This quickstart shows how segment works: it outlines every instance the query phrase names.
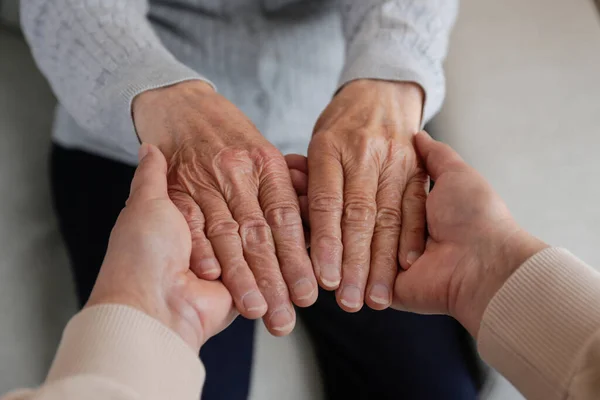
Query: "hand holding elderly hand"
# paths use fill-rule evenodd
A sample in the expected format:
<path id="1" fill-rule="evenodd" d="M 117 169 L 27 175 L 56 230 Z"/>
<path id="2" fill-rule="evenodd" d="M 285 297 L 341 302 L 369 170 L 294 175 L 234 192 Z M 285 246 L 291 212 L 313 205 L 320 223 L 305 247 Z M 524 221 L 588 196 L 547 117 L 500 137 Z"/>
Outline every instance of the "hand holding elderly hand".
<path id="1" fill-rule="evenodd" d="M 144 312 L 178 333 L 192 348 L 198 350 L 204 342 L 225 328 L 237 315 L 232 298 L 225 286 L 219 281 L 210 282 L 198 278 L 190 269 L 190 258 L 192 243 L 190 231 L 185 219 L 169 197 L 167 189 L 167 166 L 164 156 L 155 146 L 143 145 L 140 150 L 140 163 L 131 185 L 131 192 L 126 206 L 120 215 L 111 235 L 106 256 L 96 283 L 86 307 L 101 304 L 125 304 Z"/>
<path id="2" fill-rule="evenodd" d="M 446 314 L 454 317 L 465 326 L 473 336 L 477 335 L 480 321 L 490 300 L 514 271 L 528 258 L 547 247 L 544 243 L 521 229 L 511 215 L 503 201 L 479 173 L 463 161 L 457 153 L 448 146 L 432 139 L 428 134 L 422 132 L 415 135 L 415 144 L 418 155 L 423 161 L 425 170 L 435 182 L 434 188 L 426 199 L 427 223 L 429 235 L 424 253 L 413 264 L 396 272 L 392 308 L 424 314 Z M 308 203 L 303 196 L 307 190 L 306 185 L 309 161 L 298 155 L 286 155 L 294 186 L 300 196 L 304 220 L 308 221 Z"/>
<path id="3" fill-rule="evenodd" d="M 159 120 L 175 132 L 170 140 L 162 139 L 162 150 L 170 160 L 169 195 L 186 218 L 191 235 L 191 250 L 182 249 L 191 265 L 186 274 L 209 279 L 221 277 L 241 313 L 253 318 L 265 314 L 266 325 L 274 335 L 290 333 L 296 319 L 290 298 L 299 305 L 309 305 L 317 299 L 315 274 L 325 289 L 337 289 L 337 301 L 345 311 L 359 311 L 365 300 L 371 308 L 382 309 L 393 303 L 395 308 L 424 313 L 446 313 L 454 316 L 476 335 L 478 322 L 491 297 L 517 266 L 546 245 L 522 231 L 491 187 L 452 150 L 421 133 L 414 137 L 411 133 L 418 128 L 422 97 L 419 87 L 376 81 L 356 81 L 346 86 L 331 103 L 317 123 L 307 159 L 296 155 L 281 156 L 231 104 L 204 89 L 186 87 L 182 93 L 143 99 L 156 110 L 158 101 L 190 104 L 208 110 L 195 120 L 193 111 L 185 111 L 191 120 L 179 119 L 167 111 Z M 300 215 L 310 223 L 313 272 L 306 252 Z M 437 184 L 427 198 L 428 172 Z M 145 132 L 154 132 L 148 118 L 141 118 Z M 425 208 L 429 235 L 426 247 Z M 306 284 L 304 296 L 296 289 Z M 421 158 L 425 161 L 426 171 L 421 167 Z M 196 136 L 186 131 L 202 132 Z"/>
<path id="4" fill-rule="evenodd" d="M 393 308 L 421 313 L 449 314 L 457 319 L 473 336 L 477 336 L 480 321 L 487 306 L 494 295 L 515 270 L 530 257 L 545 248 L 546 244 L 521 229 L 511 215 L 501 198 L 477 171 L 465 163 L 456 152 L 446 145 L 435 141 L 425 133 L 419 133 L 415 138 L 416 146 L 435 185 L 426 202 L 427 220 L 429 236 L 424 254 L 407 270 L 399 272 L 395 282 Z"/>

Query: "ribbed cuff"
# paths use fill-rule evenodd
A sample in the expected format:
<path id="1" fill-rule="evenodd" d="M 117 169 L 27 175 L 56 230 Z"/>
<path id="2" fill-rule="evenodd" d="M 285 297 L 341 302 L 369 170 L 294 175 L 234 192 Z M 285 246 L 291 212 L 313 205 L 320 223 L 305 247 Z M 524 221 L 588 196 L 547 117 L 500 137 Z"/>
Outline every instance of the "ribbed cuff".
<path id="1" fill-rule="evenodd" d="M 486 310 L 479 330 L 478 347 L 484 359 L 510 381 L 529 399 L 564 399 L 583 350 L 594 335 L 600 331 L 600 274 L 564 249 L 552 248 L 543 251 L 532 257 L 516 271 L 492 300 Z"/>
<path id="2" fill-rule="evenodd" d="M 71 319 L 64 331 L 62 340 L 47 379 L 47 383 L 77 375 L 92 375 L 101 377 L 128 387 L 142 399 L 150 400 L 177 399 L 199 399 L 205 375 L 204 368 L 196 353 L 174 332 L 156 320 L 138 310 L 122 305 L 99 305 L 85 309 Z"/>
<path id="3" fill-rule="evenodd" d="M 208 79 L 178 61 L 164 49 L 153 49 L 153 51 L 144 53 L 140 56 L 138 61 L 120 68 L 118 80 L 104 87 L 101 93 L 95 94 L 99 99 L 99 110 L 102 120 L 106 125 L 102 130 L 103 139 L 108 141 L 122 149 L 130 156 L 136 156 L 140 143 L 137 136 L 132 116 L 132 101 L 139 94 L 149 90 L 160 88 L 191 80 L 201 80 L 215 87 Z"/>
<path id="4" fill-rule="evenodd" d="M 351 51 L 342 72 L 339 84 L 340 88 L 351 81 L 359 79 L 376 79 L 403 82 L 413 82 L 421 86 L 425 94 L 424 99 L 422 122 L 422 127 L 440 110 L 445 94 L 445 81 L 441 66 L 437 69 L 417 53 L 415 49 L 408 48 L 399 40 L 395 41 L 393 35 L 385 39 L 379 38 L 361 46 L 359 50 L 355 49 Z"/>

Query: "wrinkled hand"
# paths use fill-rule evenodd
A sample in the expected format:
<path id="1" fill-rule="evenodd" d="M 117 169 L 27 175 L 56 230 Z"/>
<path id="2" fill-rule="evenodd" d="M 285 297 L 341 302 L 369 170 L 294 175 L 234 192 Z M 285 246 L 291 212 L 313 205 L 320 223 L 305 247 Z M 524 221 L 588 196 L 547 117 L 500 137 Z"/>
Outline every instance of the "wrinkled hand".
<path id="1" fill-rule="evenodd" d="M 188 226 L 182 214 L 168 197 L 166 173 L 167 165 L 164 157 L 156 147 L 144 145 L 140 150 L 141 161 L 131 185 L 131 192 L 125 208 L 121 213 L 111 235 L 106 256 L 87 306 L 102 304 L 123 304 L 139 309 L 174 330 L 193 348 L 198 350 L 204 342 L 225 328 L 237 316 L 230 293 L 220 281 L 210 282 L 199 279 L 189 268 L 191 237 Z"/>
<path id="2" fill-rule="evenodd" d="M 295 314 L 290 298 L 297 306 L 309 306 L 316 301 L 318 290 L 311 263 L 306 251 L 297 195 L 294 190 L 285 160 L 279 151 L 262 136 L 248 119 L 232 104 L 203 82 L 186 82 L 174 86 L 146 92 L 136 98 L 133 108 L 136 127 L 142 140 L 157 144 L 166 156 L 169 163 L 169 194 L 188 222 L 192 235 L 191 269 L 201 278 L 214 279 L 220 277 L 231 293 L 240 313 L 248 318 L 262 318 L 272 335 L 285 335 L 294 328 Z"/>
<path id="3" fill-rule="evenodd" d="M 308 152 L 309 179 L 308 196 L 311 233 L 311 256 L 314 268 L 322 287 L 329 290 L 338 289 L 336 294 L 339 305 L 346 311 L 353 312 L 360 310 L 364 301 L 373 309 L 385 309 L 391 304 L 394 280 L 398 271 L 398 262 L 405 269 L 421 255 L 425 245 L 425 200 L 429 181 L 421 167 L 412 142 L 413 135 L 418 131 L 421 119 L 423 96 L 421 89 L 416 84 L 366 80 L 358 80 L 348 84 L 336 96 L 317 122 Z"/>
<path id="4" fill-rule="evenodd" d="M 393 308 L 422 313 L 438 313 L 452 315 L 476 337 L 484 310 L 493 296 L 515 269 L 531 256 L 547 246 L 521 229 L 512 217 L 503 201 L 481 175 L 467 164 L 447 145 L 434 141 L 425 133 L 419 133 L 414 140 L 435 185 L 426 202 L 427 220 L 429 235 L 425 252 L 408 270 L 399 273 L 395 283 Z"/>

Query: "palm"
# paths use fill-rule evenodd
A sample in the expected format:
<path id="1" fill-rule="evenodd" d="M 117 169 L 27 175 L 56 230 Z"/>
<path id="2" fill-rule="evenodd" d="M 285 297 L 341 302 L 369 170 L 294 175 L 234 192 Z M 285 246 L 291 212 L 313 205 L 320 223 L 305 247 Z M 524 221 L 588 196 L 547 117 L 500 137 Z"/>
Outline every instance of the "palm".
<path id="1" fill-rule="evenodd" d="M 473 243 L 477 243 L 477 236 L 493 236 L 495 231 L 505 231 L 505 226 L 512 221 L 509 211 L 493 190 L 476 171 L 463 164 L 462 168 L 445 172 L 436 180 L 434 188 L 428 198 L 426 205 L 429 236 L 424 254 L 407 270 L 399 273 L 396 282 L 396 296 L 393 307 L 401 309 L 408 308 L 412 311 L 427 313 L 437 313 L 452 314 L 452 309 L 461 287 L 463 279 L 472 270 L 479 269 L 479 253 L 491 251 L 487 248 L 474 248 Z"/>

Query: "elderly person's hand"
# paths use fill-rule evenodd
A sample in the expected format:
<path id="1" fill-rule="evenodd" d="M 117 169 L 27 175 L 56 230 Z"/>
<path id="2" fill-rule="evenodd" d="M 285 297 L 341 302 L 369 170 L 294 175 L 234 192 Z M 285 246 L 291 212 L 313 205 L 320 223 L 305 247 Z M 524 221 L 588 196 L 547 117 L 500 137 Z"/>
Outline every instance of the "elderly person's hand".
<path id="1" fill-rule="evenodd" d="M 503 201 L 479 173 L 469 166 L 448 146 L 434 140 L 425 133 L 418 133 L 415 141 L 428 173 L 435 182 L 435 186 L 427 199 L 426 206 L 429 235 L 425 252 L 408 270 L 400 272 L 396 278 L 393 308 L 422 313 L 440 313 L 452 315 L 476 338 L 483 313 L 492 297 L 514 271 L 527 259 L 548 246 L 521 229 L 512 217 Z"/>
<path id="2" fill-rule="evenodd" d="M 309 306 L 315 302 L 318 294 L 316 280 L 306 249 L 298 202 L 283 155 L 262 136 L 246 116 L 232 104 L 202 81 L 192 81 L 143 93 L 134 100 L 133 109 L 136 128 L 142 141 L 157 144 L 169 162 L 169 194 L 188 222 L 192 233 L 191 269 L 199 278 L 214 279 L 219 277 L 231 293 L 240 313 L 249 319 L 262 317 L 269 331 L 276 335 L 285 335 L 293 329 L 296 317 L 292 301 L 299 306 Z"/>
<path id="3" fill-rule="evenodd" d="M 346 85 L 335 97 L 317 122 L 308 152 L 309 180 L 308 193 L 311 233 L 311 257 L 316 274 L 322 287 L 329 290 L 337 289 L 337 301 L 344 310 L 352 312 L 360 310 L 365 301 L 373 309 L 385 309 L 391 304 L 394 280 L 398 271 L 398 264 L 406 268 L 420 256 L 425 246 L 425 201 L 428 179 L 420 166 L 412 141 L 413 135 L 418 131 L 421 121 L 423 93 L 417 84 L 370 80 L 357 80 Z"/>
<path id="4" fill-rule="evenodd" d="M 190 230 L 184 217 L 168 196 L 167 185 L 167 165 L 164 157 L 156 147 L 144 144 L 140 150 L 140 163 L 131 185 L 131 192 L 126 206 L 120 215 L 111 235 L 106 256 L 96 283 L 86 307 L 102 304 L 124 304 L 140 310 L 159 321 L 180 335 L 192 348 L 197 349 L 207 340 L 229 325 L 237 314 L 230 293 L 220 281 L 206 281 L 198 278 L 190 269 L 190 256 L 192 245 Z"/>

